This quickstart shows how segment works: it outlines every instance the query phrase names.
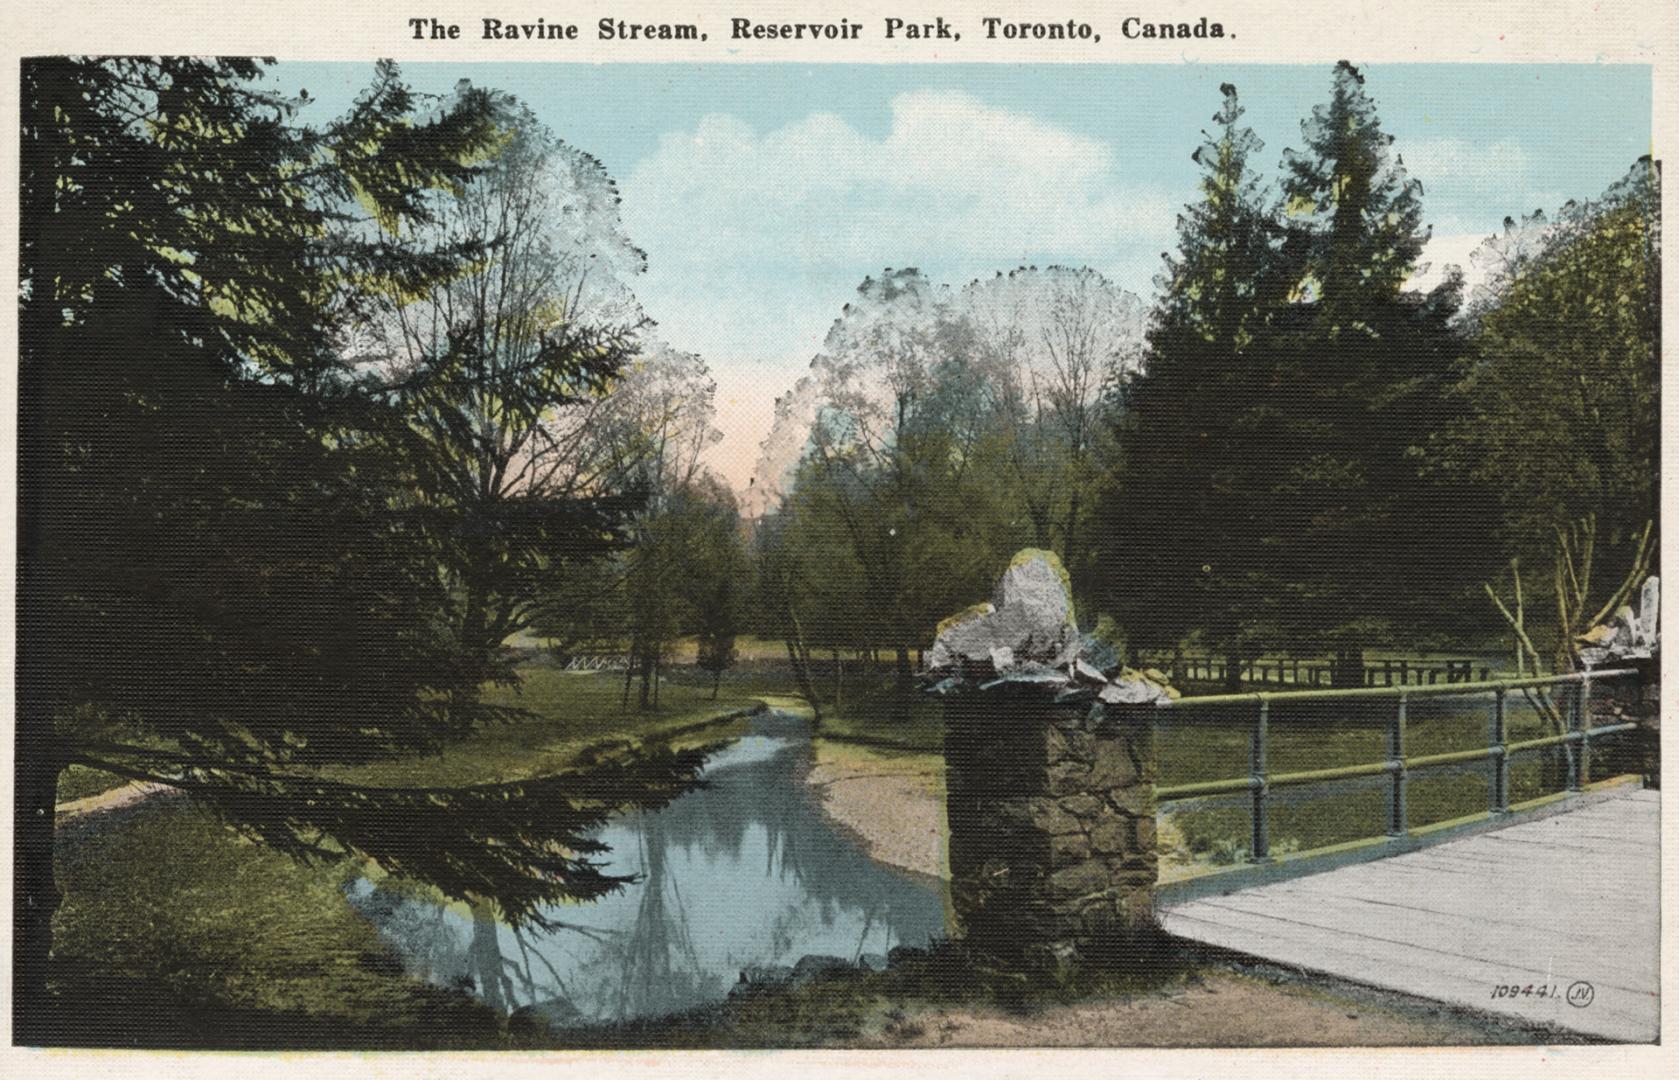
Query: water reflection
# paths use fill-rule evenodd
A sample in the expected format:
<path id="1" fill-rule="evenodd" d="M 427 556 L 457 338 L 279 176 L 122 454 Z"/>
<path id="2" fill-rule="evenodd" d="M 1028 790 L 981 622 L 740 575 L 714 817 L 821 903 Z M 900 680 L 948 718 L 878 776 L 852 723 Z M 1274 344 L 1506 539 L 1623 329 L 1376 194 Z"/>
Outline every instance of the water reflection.
<path id="1" fill-rule="evenodd" d="M 802 721 L 771 713 L 708 764 L 708 788 L 689 794 L 657 813 L 629 815 L 603 830 L 612 872 L 637 874 L 637 883 L 593 904 L 555 906 L 543 912 L 558 928 L 516 931 L 497 922 L 487 907 L 435 903 L 360 880 L 350 888 L 351 901 L 402 954 L 410 972 L 435 983 L 465 987 L 504 1012 L 529 1006 L 553 1022 L 623 1019 L 671 1012 L 723 998 L 745 968 L 791 965 L 806 955 L 837 956 L 852 962 L 883 954 L 898 944 L 921 945 L 945 932 L 943 899 L 937 886 L 877 865 L 829 825 L 808 797 L 800 775 L 811 749 Z"/>

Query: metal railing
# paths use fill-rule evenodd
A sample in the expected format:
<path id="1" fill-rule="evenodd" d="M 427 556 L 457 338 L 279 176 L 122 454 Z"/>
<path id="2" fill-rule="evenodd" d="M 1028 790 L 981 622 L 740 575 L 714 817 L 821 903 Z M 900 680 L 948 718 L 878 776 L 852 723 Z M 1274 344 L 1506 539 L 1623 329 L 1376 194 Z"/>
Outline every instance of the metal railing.
<path id="1" fill-rule="evenodd" d="M 1212 695 L 1159 702 L 1160 710 L 1181 711 L 1217 706 L 1252 705 L 1252 712 L 1240 718 L 1214 717 L 1212 724 L 1250 726 L 1249 770 L 1246 776 L 1155 787 L 1157 803 L 1245 792 L 1251 793 L 1251 862 L 1270 860 L 1269 796 L 1273 789 L 1320 784 L 1386 774 L 1391 776 L 1387 836 L 1400 839 L 1409 835 L 1408 785 L 1413 771 L 1487 760 L 1490 815 L 1510 813 L 1510 760 L 1513 755 L 1558 746 L 1568 747 L 1567 790 L 1576 793 L 1591 782 L 1591 740 L 1637 728 L 1635 722 L 1592 727 L 1588 707 L 1591 684 L 1638 674 L 1634 669 L 1614 669 L 1555 676 L 1414 687 L 1402 689 L 1375 688 Z M 1387 757 L 1339 767 L 1282 773 L 1271 772 L 1267 764 L 1272 706 L 1307 701 L 1354 700 L 1389 697 L 1395 704 L 1387 719 Z M 1463 696 L 1491 693 L 1486 746 L 1411 757 L 1406 753 L 1407 711 L 1410 700 L 1428 696 Z M 1562 707 L 1567 729 L 1559 734 L 1510 742 L 1507 697 L 1510 691 L 1569 686 Z"/>
<path id="2" fill-rule="evenodd" d="M 1336 678 L 1336 663 L 1326 660 L 1263 658 L 1232 661 L 1212 655 L 1144 653 L 1145 664 L 1167 672 L 1174 683 L 1227 683 L 1232 669 L 1241 683 L 1260 686 L 1329 687 Z M 1431 686 L 1441 684 L 1461 685 L 1474 682 L 1477 671 L 1482 682 L 1490 679 L 1491 667 L 1473 659 L 1403 659 L 1365 660 L 1355 666 L 1359 687 Z"/>

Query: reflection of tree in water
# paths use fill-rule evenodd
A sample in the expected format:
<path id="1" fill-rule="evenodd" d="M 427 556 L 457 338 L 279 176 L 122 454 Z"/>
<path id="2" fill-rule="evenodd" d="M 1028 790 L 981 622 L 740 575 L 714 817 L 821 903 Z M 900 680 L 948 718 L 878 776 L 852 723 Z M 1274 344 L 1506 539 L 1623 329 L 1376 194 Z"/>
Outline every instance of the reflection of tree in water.
<path id="1" fill-rule="evenodd" d="M 926 889 L 873 862 L 861 850 L 836 832 L 814 803 L 802 777 L 809 745 L 801 739 L 765 760 L 731 767 L 712 775 L 710 786 L 683 798 L 680 813 L 660 812 L 670 841 L 713 855 L 725 850 L 740 858 L 747 832 L 755 826 L 765 831 L 765 878 L 795 881 L 801 894 L 752 939 L 769 944 L 769 955 L 755 958 L 763 963 L 796 959 L 797 943 L 813 925 L 832 926 L 844 911 L 856 912 L 864 923 L 851 959 L 863 953 L 870 932 L 883 925 L 890 932 L 896 924 L 895 913 L 926 919 L 932 901 Z M 936 918 L 942 919 L 942 907 L 935 907 Z"/>
<path id="2" fill-rule="evenodd" d="M 692 939 L 678 876 L 671 872 L 665 822 L 660 814 L 645 815 L 637 831 L 643 870 L 640 899 L 634 923 L 622 947 L 621 976 L 616 1013 L 620 1018 L 669 1012 L 718 996 L 723 988 L 717 973 L 705 971 Z"/>
<path id="3" fill-rule="evenodd" d="M 565 1020 L 582 1018 L 576 995 L 578 991 L 559 971 L 527 929 L 506 927 L 496 919 L 493 906 L 487 903 L 473 904 L 473 926 L 470 950 L 474 982 L 484 1001 L 495 1009 L 510 1012 L 522 1005 L 540 1006 L 554 1019 Z M 552 921 L 542 933 L 548 937 L 560 934 L 575 935 L 598 945 L 603 949 L 620 949 L 624 932 Z M 511 936 L 519 951 L 516 957 L 502 952 L 503 933 Z"/>
<path id="4" fill-rule="evenodd" d="M 364 894 L 351 896 L 351 903 L 392 942 L 403 957 L 405 969 L 414 976 L 439 985 L 459 985 L 468 977 L 468 965 L 446 908 L 438 904 L 417 901 L 381 886 L 373 886 Z"/>
<path id="5" fill-rule="evenodd" d="M 462 985 L 467 979 L 486 1003 L 505 1011 L 535 1004 L 554 1019 L 625 1017 L 662 1014 L 721 997 L 746 965 L 791 963 L 809 951 L 843 951 L 854 961 L 867 949 L 870 935 L 884 932 L 885 942 L 941 931 L 943 903 L 924 886 L 877 865 L 830 827 L 807 793 L 800 774 L 806 744 L 798 741 L 767 758 L 721 767 L 709 776 L 710 786 L 685 796 L 662 811 L 625 817 L 609 829 L 608 841 L 617 849 L 615 872 L 635 872 L 633 916 L 610 928 L 564 921 L 567 912 L 602 923 L 627 916 L 629 904 L 608 909 L 561 906 L 545 910 L 549 928 L 514 931 L 498 923 L 489 904 L 473 905 L 468 925 L 435 904 L 387 898 L 379 888 L 356 902 L 404 952 L 412 972 L 437 983 Z M 689 903 L 731 911 L 724 955 L 701 956 L 691 927 Z M 853 916 L 862 925 L 854 945 L 813 949 L 810 942 Z M 756 840 L 761 829 L 766 848 L 762 865 L 747 853 Z M 683 858 L 695 866 L 694 881 L 683 881 Z M 726 874 L 726 893 L 706 878 Z M 792 883 L 793 889 L 765 887 L 768 882 Z"/>

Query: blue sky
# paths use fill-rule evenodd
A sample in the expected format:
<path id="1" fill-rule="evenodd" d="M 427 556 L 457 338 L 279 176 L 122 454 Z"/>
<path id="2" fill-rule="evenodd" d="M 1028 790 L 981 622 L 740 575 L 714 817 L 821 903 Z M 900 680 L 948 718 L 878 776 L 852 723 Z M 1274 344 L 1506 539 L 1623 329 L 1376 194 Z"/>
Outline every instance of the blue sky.
<path id="1" fill-rule="evenodd" d="M 622 187 L 625 225 L 650 262 L 635 291 L 672 345 L 705 355 L 718 379 L 726 444 L 717 465 L 736 480 L 768 425 L 770 402 L 799 376 L 861 278 L 887 267 L 916 266 L 953 285 L 1026 263 L 1090 265 L 1148 299 L 1180 205 L 1194 199 L 1198 171 L 1190 157 L 1219 102 L 1219 83 L 1236 84 L 1251 124 L 1266 144 L 1256 164 L 1274 181 L 1284 148 L 1300 145 L 1300 120 L 1329 93 L 1331 65 L 978 65 L 556 64 L 407 64 L 403 72 L 418 89 L 444 93 L 464 78 L 520 96 L 563 138 L 600 158 Z M 1641 65 L 1369 65 L 1366 86 L 1412 175 L 1423 181 L 1433 263 L 1459 262 L 1507 216 L 1596 195 L 1651 148 L 1651 73 Z M 370 77 L 370 64 L 286 63 L 273 73 L 285 89 L 305 88 L 321 102 L 304 115 L 323 119 L 342 109 Z"/>

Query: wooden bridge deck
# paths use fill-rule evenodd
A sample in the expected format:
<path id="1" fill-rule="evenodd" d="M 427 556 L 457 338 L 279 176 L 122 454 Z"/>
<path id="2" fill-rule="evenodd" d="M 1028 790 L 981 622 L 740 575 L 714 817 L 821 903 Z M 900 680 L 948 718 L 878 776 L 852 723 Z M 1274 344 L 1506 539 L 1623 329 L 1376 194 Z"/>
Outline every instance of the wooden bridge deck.
<path id="1" fill-rule="evenodd" d="M 1282 882 L 1182 902 L 1162 912 L 1162 923 L 1172 934 L 1289 965 L 1539 1024 L 1618 1041 L 1654 1042 L 1659 1032 L 1660 873 L 1659 792 L 1636 791 L 1548 818 L 1525 822 L 1414 852 Z M 1500 996 L 1498 987 L 1517 987 L 1516 994 Z"/>

